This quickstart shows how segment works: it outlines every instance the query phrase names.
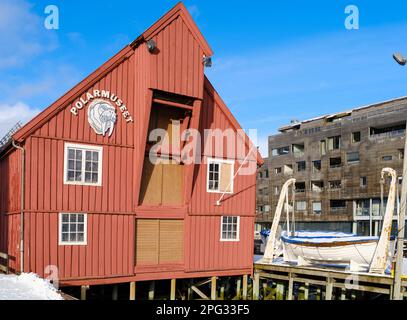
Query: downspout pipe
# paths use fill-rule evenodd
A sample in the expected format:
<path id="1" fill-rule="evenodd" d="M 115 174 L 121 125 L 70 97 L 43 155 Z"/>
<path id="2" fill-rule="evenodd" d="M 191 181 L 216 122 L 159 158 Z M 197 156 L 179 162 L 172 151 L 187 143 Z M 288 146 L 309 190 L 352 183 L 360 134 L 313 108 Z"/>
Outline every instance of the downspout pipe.
<path id="1" fill-rule="evenodd" d="M 24 271 L 24 221 L 25 199 L 25 149 L 19 145 L 13 140 L 12 139 L 12 143 L 13 147 L 21 151 L 22 158 L 21 159 L 21 181 L 20 204 L 20 272 L 23 273 Z"/>

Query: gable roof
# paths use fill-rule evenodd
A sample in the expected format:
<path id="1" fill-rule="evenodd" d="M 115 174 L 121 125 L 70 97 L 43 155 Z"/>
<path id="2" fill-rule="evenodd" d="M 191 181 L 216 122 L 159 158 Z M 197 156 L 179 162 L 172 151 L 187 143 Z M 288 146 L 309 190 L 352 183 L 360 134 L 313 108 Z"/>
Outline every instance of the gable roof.
<path id="1" fill-rule="evenodd" d="M 148 40 L 158 33 L 176 18 L 181 17 L 204 52 L 206 56 L 211 56 L 213 53 L 211 49 L 196 25 L 183 3 L 180 2 L 175 6 L 144 32 L 134 41 L 125 47 L 110 59 L 71 89 L 25 125 L 13 135 L 13 139 L 18 142 L 21 142 L 43 125 L 75 99 L 77 95 L 84 91 L 106 75 L 110 71 L 116 66 L 132 55 L 135 49 L 142 43 Z"/>
<path id="2" fill-rule="evenodd" d="M 210 56 L 214 53 L 205 39 L 186 8 L 182 2 L 179 2 L 169 11 L 164 15 L 155 23 L 130 44 L 130 46 L 137 47 L 139 44 L 152 38 L 174 20 L 180 16 L 191 32 L 193 37 L 199 44 L 203 51 L 206 56 Z"/>

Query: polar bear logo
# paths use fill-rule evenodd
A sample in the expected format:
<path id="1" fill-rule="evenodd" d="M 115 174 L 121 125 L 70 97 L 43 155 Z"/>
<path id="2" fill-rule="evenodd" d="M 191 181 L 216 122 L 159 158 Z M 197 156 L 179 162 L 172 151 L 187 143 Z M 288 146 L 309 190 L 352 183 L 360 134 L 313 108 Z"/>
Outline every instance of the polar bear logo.
<path id="1" fill-rule="evenodd" d="M 88 109 L 88 120 L 90 125 L 94 130 L 97 134 L 105 136 L 107 132 L 109 137 L 113 134 L 114 126 L 117 120 L 116 109 L 109 103 L 103 100 L 98 99 L 92 102 Z"/>

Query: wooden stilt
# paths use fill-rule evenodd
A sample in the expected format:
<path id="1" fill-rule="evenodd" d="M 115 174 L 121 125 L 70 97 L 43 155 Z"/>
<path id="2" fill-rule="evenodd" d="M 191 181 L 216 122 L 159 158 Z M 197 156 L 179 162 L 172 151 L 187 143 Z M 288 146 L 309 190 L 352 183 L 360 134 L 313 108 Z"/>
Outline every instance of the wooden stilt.
<path id="1" fill-rule="evenodd" d="M 192 283 L 193 283 L 192 280 L 189 280 L 187 292 L 187 300 L 192 300 L 193 296 Z"/>
<path id="2" fill-rule="evenodd" d="M 89 286 L 81 286 L 81 300 L 86 300 L 87 291 L 89 288 Z"/>
<path id="3" fill-rule="evenodd" d="M 278 283 L 276 287 L 276 300 L 283 300 L 284 298 L 284 285 L 280 283 Z"/>
<path id="4" fill-rule="evenodd" d="M 223 284 L 220 289 L 220 300 L 224 300 L 225 296 L 225 287 Z"/>
<path id="5" fill-rule="evenodd" d="M 148 300 L 154 300 L 155 294 L 155 281 L 151 281 L 150 284 L 148 295 Z"/>
<path id="6" fill-rule="evenodd" d="M 309 300 L 309 284 L 307 283 L 305 283 L 304 290 L 304 300 Z"/>
<path id="7" fill-rule="evenodd" d="M 342 288 L 344 289 L 341 289 L 341 300 L 346 300 L 346 289 Z"/>
<path id="8" fill-rule="evenodd" d="M 175 300 L 176 298 L 176 279 L 171 279 L 171 285 L 170 300 Z"/>
<path id="9" fill-rule="evenodd" d="M 239 301 L 241 297 L 240 291 L 241 289 L 241 280 L 242 279 L 238 278 L 236 284 L 236 297 Z"/>
<path id="10" fill-rule="evenodd" d="M 135 300 L 136 298 L 136 282 L 130 282 L 130 287 L 129 300 Z"/>
<path id="11" fill-rule="evenodd" d="M 258 300 L 259 296 L 259 273 L 257 272 L 254 273 L 253 288 L 253 300 Z"/>
<path id="12" fill-rule="evenodd" d="M 242 297 L 243 295 L 243 300 L 247 300 L 248 283 L 248 275 L 243 275 L 243 292 Z"/>
<path id="13" fill-rule="evenodd" d="M 289 276 L 288 291 L 287 300 L 293 300 L 293 276 L 290 272 Z"/>
<path id="14" fill-rule="evenodd" d="M 331 278 L 327 278 L 326 290 L 325 299 L 326 300 L 332 300 L 333 286 L 333 279 Z"/>
<path id="15" fill-rule="evenodd" d="M 118 300 L 118 285 L 113 285 L 112 296 L 112 300 Z"/>
<path id="16" fill-rule="evenodd" d="M 211 277 L 211 300 L 216 300 L 216 277 Z"/>

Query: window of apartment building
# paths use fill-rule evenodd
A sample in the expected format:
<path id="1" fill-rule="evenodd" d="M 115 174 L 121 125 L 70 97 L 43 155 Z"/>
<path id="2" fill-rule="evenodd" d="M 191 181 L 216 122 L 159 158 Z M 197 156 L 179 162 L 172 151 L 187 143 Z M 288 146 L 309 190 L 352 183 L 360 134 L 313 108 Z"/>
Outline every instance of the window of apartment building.
<path id="1" fill-rule="evenodd" d="M 304 144 L 293 144 L 292 147 L 292 152 L 295 157 L 302 157 L 304 155 L 304 151 L 305 147 Z"/>
<path id="2" fill-rule="evenodd" d="M 305 211 L 306 209 L 306 201 L 296 201 L 296 210 L 299 211 Z"/>
<path id="3" fill-rule="evenodd" d="M 403 184 L 402 183 L 403 178 L 404 177 L 400 176 L 399 175 L 398 180 L 399 185 Z"/>
<path id="4" fill-rule="evenodd" d="M 269 171 L 267 170 L 264 171 L 264 176 L 265 178 L 269 178 Z"/>
<path id="5" fill-rule="evenodd" d="M 262 211 L 263 213 L 263 206 L 257 206 L 257 212 L 261 213 Z"/>
<path id="6" fill-rule="evenodd" d="M 233 183 L 234 161 L 232 160 L 216 159 L 208 158 L 207 183 L 207 192 L 214 192 L 223 193 L 221 192 L 229 193 L 233 193 Z"/>
<path id="7" fill-rule="evenodd" d="M 268 213 L 269 212 L 271 211 L 271 206 L 269 205 L 265 205 L 264 208 L 264 212 Z"/>
<path id="8" fill-rule="evenodd" d="M 404 159 L 404 149 L 398 149 L 399 160 L 400 159 Z"/>
<path id="9" fill-rule="evenodd" d="M 341 184 L 341 180 L 331 180 L 333 181 L 329 181 L 329 188 L 332 189 L 341 189 L 342 185 Z"/>
<path id="10" fill-rule="evenodd" d="M 275 175 L 276 174 L 280 174 L 282 172 L 282 168 L 280 167 L 276 168 L 274 170 Z"/>
<path id="11" fill-rule="evenodd" d="M 297 162 L 297 170 L 298 172 L 305 171 L 306 169 L 306 162 L 304 161 L 301 161 Z"/>
<path id="12" fill-rule="evenodd" d="M 406 125 L 404 121 L 403 123 L 393 124 L 374 127 L 370 127 L 370 135 L 373 137 L 388 137 L 400 135 L 404 134 Z"/>
<path id="13" fill-rule="evenodd" d="M 239 233 L 240 217 L 236 216 L 222 216 L 221 219 L 221 235 L 220 240 L 223 241 L 239 241 Z"/>
<path id="14" fill-rule="evenodd" d="M 64 168 L 64 184 L 88 185 L 101 186 L 102 182 L 102 160 L 103 148 L 101 147 L 67 143 L 65 145 Z"/>
<path id="15" fill-rule="evenodd" d="M 321 160 L 314 160 L 316 161 L 312 161 L 312 172 L 316 173 L 321 171 Z"/>
<path id="16" fill-rule="evenodd" d="M 347 163 L 350 164 L 359 162 L 360 158 L 359 160 L 359 152 L 349 152 L 351 153 L 347 153 Z"/>
<path id="17" fill-rule="evenodd" d="M 333 157 L 335 158 L 330 158 L 330 168 L 334 168 L 341 167 L 341 157 Z"/>
<path id="18" fill-rule="evenodd" d="M 356 215 L 359 216 L 369 216 L 370 214 L 370 199 L 359 199 L 357 200 L 356 201 Z"/>
<path id="19" fill-rule="evenodd" d="M 321 155 L 325 155 L 326 153 L 326 140 L 321 140 L 320 143 L 320 151 Z"/>
<path id="20" fill-rule="evenodd" d="M 382 161 L 391 161 L 393 159 L 392 155 L 384 155 L 386 156 L 382 156 Z"/>
<path id="21" fill-rule="evenodd" d="M 87 215 L 82 213 L 59 213 L 59 245 L 87 245 Z"/>
<path id="22" fill-rule="evenodd" d="M 352 132 L 352 140 L 351 138 L 352 143 L 356 143 L 361 141 L 361 132 L 359 131 L 355 132 Z"/>
<path id="23" fill-rule="evenodd" d="M 316 201 L 312 203 L 313 209 L 313 213 L 316 214 L 321 214 L 322 210 L 321 209 L 322 206 L 320 201 Z"/>
<path id="24" fill-rule="evenodd" d="M 285 165 L 284 166 L 284 174 L 287 175 L 293 174 L 293 165 L 289 164 Z"/>
<path id="25" fill-rule="evenodd" d="M 360 178 L 360 187 L 366 187 L 367 183 L 367 177 L 365 176 L 361 177 Z"/>
<path id="26" fill-rule="evenodd" d="M 296 182 L 295 185 L 295 192 L 300 193 L 301 193 L 305 192 L 306 188 L 306 186 L 305 182 Z"/>
<path id="27" fill-rule="evenodd" d="M 289 154 L 290 150 L 290 147 L 288 146 L 283 146 L 285 147 L 276 148 L 272 149 L 272 156 L 277 156 Z"/>
<path id="28" fill-rule="evenodd" d="M 311 181 L 311 190 L 314 192 L 322 192 L 324 187 L 324 182 L 322 181 Z"/>
<path id="29" fill-rule="evenodd" d="M 327 138 L 328 150 L 335 150 L 340 148 L 341 138 L 341 136 L 335 136 Z"/>
<path id="30" fill-rule="evenodd" d="M 275 195 L 279 195 L 280 190 L 279 186 L 274 186 L 274 193 Z"/>
<path id="31" fill-rule="evenodd" d="M 263 176 L 262 172 L 258 172 L 257 178 L 258 177 L 260 180 Z"/>
<path id="32" fill-rule="evenodd" d="M 334 211 L 341 210 L 346 208 L 346 201 L 344 200 L 330 200 L 330 207 L 332 211 Z"/>

